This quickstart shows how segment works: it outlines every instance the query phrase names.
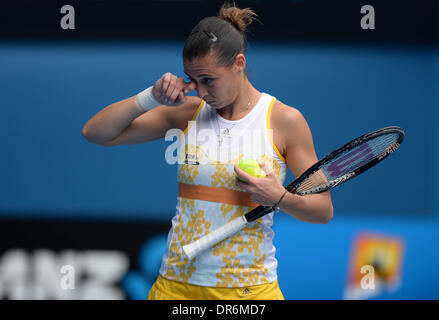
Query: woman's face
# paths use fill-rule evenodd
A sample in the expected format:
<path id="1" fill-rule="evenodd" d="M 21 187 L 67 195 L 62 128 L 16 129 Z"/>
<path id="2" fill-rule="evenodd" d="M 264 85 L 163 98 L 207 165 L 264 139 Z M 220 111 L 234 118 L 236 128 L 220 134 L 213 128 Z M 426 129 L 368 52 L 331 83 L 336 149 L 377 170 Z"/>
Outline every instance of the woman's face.
<path id="1" fill-rule="evenodd" d="M 245 66 L 245 59 L 242 55 L 236 59 L 236 63 L 230 67 L 218 66 L 216 63 L 217 59 L 214 55 L 209 54 L 204 57 L 194 59 L 190 61 L 183 60 L 184 70 L 189 80 L 195 81 L 196 89 L 199 97 L 206 101 L 208 104 L 217 109 L 220 109 L 233 103 L 237 97 L 242 85 L 242 77 Z M 241 66 L 242 62 L 238 61 L 244 59 L 244 67 Z"/>

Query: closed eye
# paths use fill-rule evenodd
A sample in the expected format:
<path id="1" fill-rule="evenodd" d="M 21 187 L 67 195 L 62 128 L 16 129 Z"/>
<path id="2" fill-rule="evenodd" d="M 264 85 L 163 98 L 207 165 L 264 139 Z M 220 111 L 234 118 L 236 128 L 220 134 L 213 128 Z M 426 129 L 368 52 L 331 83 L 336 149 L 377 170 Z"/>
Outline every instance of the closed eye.
<path id="1" fill-rule="evenodd" d="M 207 77 L 203 77 L 205 78 L 201 78 L 201 82 L 206 85 L 210 86 L 215 79 Z M 188 80 L 186 81 L 192 81 L 196 83 L 197 81 L 192 78 L 191 77 L 187 75 L 186 79 Z"/>

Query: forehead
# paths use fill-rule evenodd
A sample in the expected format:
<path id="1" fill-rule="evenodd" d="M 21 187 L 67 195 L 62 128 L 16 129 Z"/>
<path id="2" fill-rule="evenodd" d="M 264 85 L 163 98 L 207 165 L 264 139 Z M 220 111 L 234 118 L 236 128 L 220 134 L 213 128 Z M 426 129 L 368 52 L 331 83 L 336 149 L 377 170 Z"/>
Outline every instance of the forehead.
<path id="1" fill-rule="evenodd" d="M 204 73 L 217 74 L 222 72 L 224 68 L 218 65 L 216 57 L 213 55 L 205 55 L 207 56 L 191 59 L 193 60 L 188 60 L 184 59 L 183 64 L 185 73 L 192 75 L 195 75 Z"/>

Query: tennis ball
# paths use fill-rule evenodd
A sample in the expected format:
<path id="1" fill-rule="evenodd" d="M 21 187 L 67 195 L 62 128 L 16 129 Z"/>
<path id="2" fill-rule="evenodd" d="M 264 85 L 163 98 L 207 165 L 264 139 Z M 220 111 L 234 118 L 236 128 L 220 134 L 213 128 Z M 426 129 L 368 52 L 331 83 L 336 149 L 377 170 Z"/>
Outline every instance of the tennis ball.
<path id="1" fill-rule="evenodd" d="M 238 165 L 239 168 L 249 174 L 255 177 L 262 178 L 266 176 L 266 174 L 262 168 L 261 168 L 256 160 L 251 158 L 247 158 L 240 161 Z M 238 177 L 238 179 L 244 182 L 248 182 L 247 181 Z"/>

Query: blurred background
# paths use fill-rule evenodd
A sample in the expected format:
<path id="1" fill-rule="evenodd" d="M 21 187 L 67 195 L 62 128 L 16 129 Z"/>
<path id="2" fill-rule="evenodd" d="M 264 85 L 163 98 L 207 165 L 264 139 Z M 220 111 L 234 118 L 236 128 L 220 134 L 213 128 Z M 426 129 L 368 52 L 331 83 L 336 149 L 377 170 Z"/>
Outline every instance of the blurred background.
<path id="1" fill-rule="evenodd" d="M 107 105 L 134 95 L 152 84 L 167 71 L 184 77 L 181 55 L 186 36 L 203 17 L 216 15 L 223 1 L 183 0 L 124 0 L 40 1 L 20 0 L 1 4 L 0 17 L 0 299 L 144 299 L 157 276 L 177 198 L 177 166 L 165 163 L 165 150 L 171 142 L 160 140 L 145 144 L 107 148 L 91 144 L 82 137 L 81 130 L 86 121 Z M 252 23 L 248 37 L 247 63 L 251 81 L 256 88 L 301 111 L 309 123 L 319 159 L 348 141 L 372 130 L 391 125 L 401 126 L 406 132 L 405 141 L 397 152 L 372 170 L 332 191 L 335 218 L 327 225 L 306 224 L 280 212 L 275 218 L 274 228 L 280 287 L 286 299 L 439 299 L 439 147 L 439 3 L 433 0 L 416 3 L 412 1 L 309 0 L 235 1 L 238 7 L 252 7 L 264 24 Z M 294 179 L 290 171 L 286 181 Z"/>

